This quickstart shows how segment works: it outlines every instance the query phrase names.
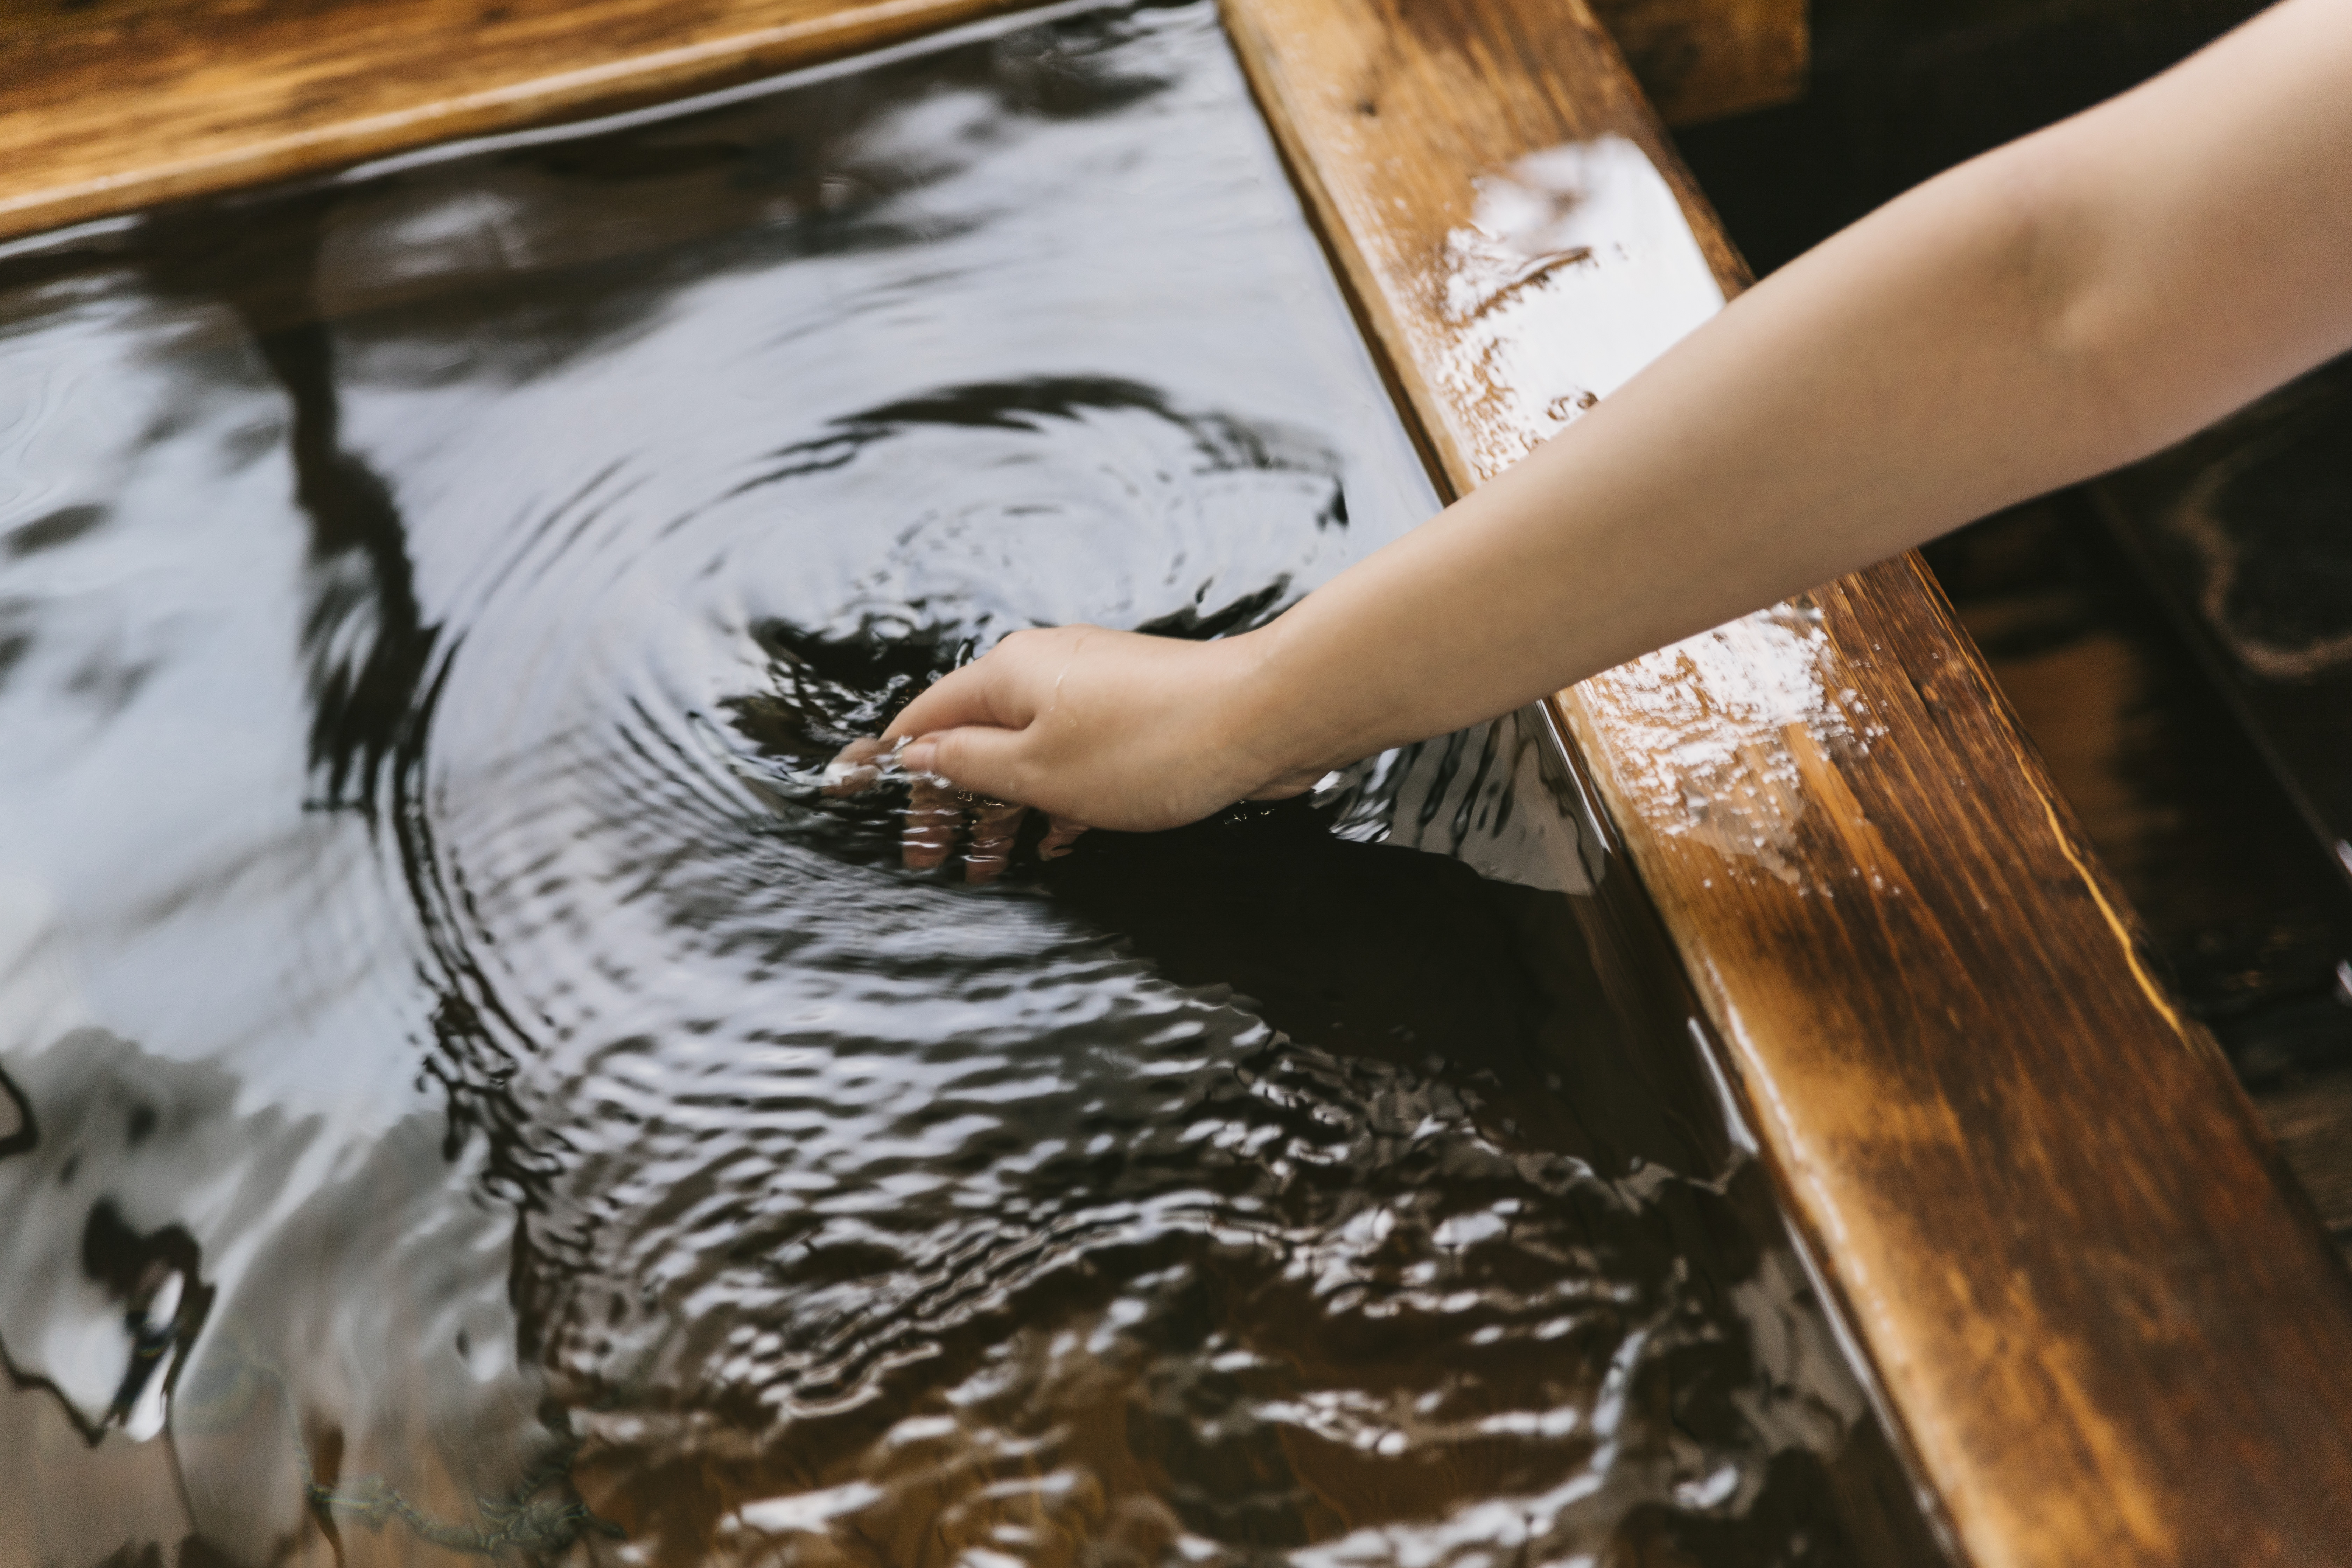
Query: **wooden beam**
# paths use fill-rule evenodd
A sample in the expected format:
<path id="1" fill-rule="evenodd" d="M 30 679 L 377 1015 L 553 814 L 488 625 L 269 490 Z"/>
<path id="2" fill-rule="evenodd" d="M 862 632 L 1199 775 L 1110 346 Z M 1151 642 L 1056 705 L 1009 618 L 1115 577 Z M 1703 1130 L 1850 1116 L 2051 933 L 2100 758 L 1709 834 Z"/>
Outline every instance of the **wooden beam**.
<path id="1" fill-rule="evenodd" d="M 2331 1560 L 2352 1522 L 2352 1292 L 2210 1044 L 2179 1019 L 2137 961 L 2119 903 L 1924 573 L 1906 558 L 1585 684 L 1558 703 L 1700 998 L 1768 1161 L 1963 1553 L 1979 1564 L 2280 1563 Z M 1581 0 L 1227 0 L 1235 37 L 1305 191 L 1446 476 L 1467 489 L 1567 422 L 1742 282 L 1739 267 Z M 17 233 L 318 169 L 444 139 L 604 110 L 723 84 L 997 10 L 997 0 L 195 0 L 19 7 L 0 44 L 0 234 Z"/>
<path id="2" fill-rule="evenodd" d="M 1668 125 L 1692 124 L 1793 100 L 1803 95 L 1809 77 L 1810 46 L 1808 0 L 1591 0 L 1593 12 L 1615 39 L 1641 89 Z"/>
<path id="3" fill-rule="evenodd" d="M 1891 1409 L 1903 1444 L 1966 1562 L 1992 1565 L 2298 1563 L 2335 1560 L 2352 1535 L 2352 1287 L 2210 1041 L 2179 1015 L 2138 957 L 2129 918 L 1923 566 L 1906 556 L 1587 682 L 1557 700 L 1633 862 L 1679 950 L 1764 1157 Z M 1226 0 L 1230 28 L 1303 191 L 1448 480 L 1466 490 L 1566 423 L 1743 284 L 1741 269 L 1581 0 Z"/>
<path id="4" fill-rule="evenodd" d="M 1013 7 L 1003 0 L 46 0 L 11 7 L 0 51 L 0 238 L 319 171 L 443 141 L 599 113 L 713 89 Z"/>

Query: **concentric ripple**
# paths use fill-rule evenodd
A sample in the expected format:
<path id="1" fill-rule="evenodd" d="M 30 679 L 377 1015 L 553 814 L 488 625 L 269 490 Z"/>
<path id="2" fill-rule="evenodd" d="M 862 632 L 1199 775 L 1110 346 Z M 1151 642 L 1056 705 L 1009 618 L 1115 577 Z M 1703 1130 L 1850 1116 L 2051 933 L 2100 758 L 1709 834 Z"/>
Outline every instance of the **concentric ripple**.
<path id="1" fill-rule="evenodd" d="M 30 405 L 0 431 L 0 1473 L 40 1475 L 38 1508 L 0 1508 L 0 1562 L 507 1560 L 610 1563 L 1916 1563 L 1917 1521 L 1770 1210 L 1678 1053 L 1611 1007 L 1570 897 L 1412 847 L 1550 810 L 1499 729 L 1373 771 L 1380 787 L 1140 837 L 1102 834 L 983 888 L 900 864 L 897 795 L 824 796 L 822 766 L 935 678 L 1019 628 L 1081 620 L 1204 638 L 1262 624 L 1436 504 L 1203 5 L 1010 24 L 682 112 L 381 166 L 322 188 L 63 239 L 0 260 L 0 330 Z"/>

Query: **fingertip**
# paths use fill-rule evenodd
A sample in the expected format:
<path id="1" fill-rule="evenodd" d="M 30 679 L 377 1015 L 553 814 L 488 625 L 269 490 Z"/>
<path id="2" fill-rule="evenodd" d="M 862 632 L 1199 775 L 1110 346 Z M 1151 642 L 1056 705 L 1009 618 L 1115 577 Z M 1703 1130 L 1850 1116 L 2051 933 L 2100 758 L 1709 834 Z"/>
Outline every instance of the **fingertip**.
<path id="1" fill-rule="evenodd" d="M 824 794 L 837 797 L 852 796 L 861 793 L 880 779 L 881 769 L 877 761 L 887 749 L 882 741 L 867 737 L 849 742 L 824 769 L 821 786 Z"/>
<path id="2" fill-rule="evenodd" d="M 907 869 L 920 872 L 934 870 L 945 863 L 952 847 L 951 837 L 945 833 L 922 831 L 910 828 L 902 840 L 902 863 Z"/>
<path id="3" fill-rule="evenodd" d="M 1038 856 L 1043 860 L 1057 859 L 1068 854 L 1078 837 L 1088 830 L 1087 825 L 1072 819 L 1056 816 L 1051 818 L 1048 832 L 1038 847 Z"/>

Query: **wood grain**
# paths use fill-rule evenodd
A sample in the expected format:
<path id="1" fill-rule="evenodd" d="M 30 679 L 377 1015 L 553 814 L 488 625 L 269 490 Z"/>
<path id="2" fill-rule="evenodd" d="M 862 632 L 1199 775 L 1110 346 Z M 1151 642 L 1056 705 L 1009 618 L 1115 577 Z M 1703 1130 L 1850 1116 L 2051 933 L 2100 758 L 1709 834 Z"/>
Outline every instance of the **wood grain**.
<path id="1" fill-rule="evenodd" d="M 2080 489 L 2033 502 L 1961 531 L 1923 552 L 2094 845 L 2136 909 L 2177 998 L 2214 1034 L 2304 1189 L 2339 1245 L 2352 1238 L 2352 1017 L 2336 966 L 2352 949 L 2352 889 L 2332 848 L 2316 842 L 2231 707 L 2099 518 L 2095 499 Z"/>
<path id="2" fill-rule="evenodd" d="M 1559 704 L 1704 1005 L 1782 1192 L 1887 1394 L 1904 1440 L 1969 1559 L 1980 1564 L 2326 1562 L 2352 1533 L 2352 1289 L 2209 1042 L 2181 1022 L 2136 958 L 2126 919 L 2016 726 L 1920 569 L 1905 559 L 1563 693 Z M 1629 343 L 1654 353 L 1706 305 L 1685 285 L 1644 295 L 1645 263 L 1563 246 L 1503 277 L 1510 234 L 1474 224 L 1478 195 L 1548 199 L 1573 230 L 1577 179 L 1622 174 L 1635 150 L 1686 217 L 1701 270 L 1733 290 L 1741 270 L 1581 0 L 1227 0 L 1237 43 L 1352 290 L 1452 482 L 1475 485 L 1622 377 Z M 615 108 L 746 78 L 995 10 L 994 0 L 520 0 L 489 7 L 447 0 L 99 0 L 16 11 L 0 46 L 0 233 L 16 233 L 317 169 L 446 138 Z M 1609 157 L 1524 160 L 1577 143 Z"/>
<path id="3" fill-rule="evenodd" d="M 1642 90 L 1669 125 L 1693 124 L 1792 100 L 1803 95 L 1809 76 L 1810 39 L 1808 0 L 1592 0 L 1592 10 L 1616 41 Z"/>
<path id="4" fill-rule="evenodd" d="M 1005 0 L 46 0 L 10 8 L 0 55 L 0 238 L 328 168 L 449 139 L 599 112 L 714 88 L 1007 8 Z M 1789 100 L 1803 90 L 1807 45 L 1805 0 L 1604 0 L 1601 13 L 1630 56 L 1643 87 L 1675 122 L 1695 121 Z"/>
<path id="5" fill-rule="evenodd" d="M 2352 1286 L 2210 1040 L 2180 1016 L 2140 962 L 2129 917 L 1924 568 L 1906 556 L 1585 683 L 1557 700 L 1633 864 L 1678 948 L 1780 1188 L 1884 1391 L 1913 1463 L 1968 1563 L 1992 1565 L 2297 1563 L 2336 1560 L 2352 1529 Z M 1647 310 L 1650 354 L 1691 323 L 1696 285 L 1650 286 L 1685 263 L 1635 216 L 1614 251 L 1591 231 L 1627 188 L 1627 147 L 1646 154 L 1726 293 L 1742 274 L 1584 5 L 1530 0 L 1227 0 L 1228 19 L 1255 85 L 1360 308 L 1454 487 L 1475 486 L 1621 378 L 1630 316 Z M 1549 198 L 1559 221 L 1524 216 Z"/>
<path id="6" fill-rule="evenodd" d="M 11 5 L 0 33 L 0 238 L 326 169 L 454 138 L 618 110 L 727 85 L 1010 8 L 1003 0 L 45 0 Z"/>

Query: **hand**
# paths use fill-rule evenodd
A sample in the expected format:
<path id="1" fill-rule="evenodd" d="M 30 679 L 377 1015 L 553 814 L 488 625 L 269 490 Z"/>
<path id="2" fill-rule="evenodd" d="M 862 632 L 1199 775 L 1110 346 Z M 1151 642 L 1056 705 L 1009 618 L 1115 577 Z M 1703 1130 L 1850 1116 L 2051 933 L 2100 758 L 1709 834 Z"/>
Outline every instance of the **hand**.
<path id="1" fill-rule="evenodd" d="M 969 812 L 972 829 L 965 858 L 965 880 L 975 886 L 992 882 L 1006 869 L 1028 807 L 961 792 L 935 775 L 913 774 L 910 799 L 902 837 L 902 860 L 909 869 L 933 870 L 950 857 Z M 898 766 L 905 742 L 864 738 L 846 745 L 827 769 L 826 793 L 838 796 L 858 795 Z M 1083 823 L 1055 816 L 1037 852 L 1044 860 L 1060 858 L 1087 828 Z"/>
<path id="2" fill-rule="evenodd" d="M 1073 626 L 1013 633 L 985 657 L 941 679 L 906 707 L 879 741 L 855 742 L 836 761 L 836 793 L 855 793 L 873 782 L 887 752 L 918 778 L 903 847 L 908 866 L 924 869 L 945 861 L 969 807 L 974 817 L 967 860 L 967 879 L 983 883 L 1001 874 L 1026 808 L 1044 809 L 1054 820 L 1040 852 L 1052 858 L 1089 826 L 1131 830 L 1165 828 L 1195 820 L 1241 798 L 1279 799 L 1306 792 L 1331 763 L 1288 755 L 1281 742 L 1278 697 L 1264 678 L 1263 633 L 1207 643 Z"/>

